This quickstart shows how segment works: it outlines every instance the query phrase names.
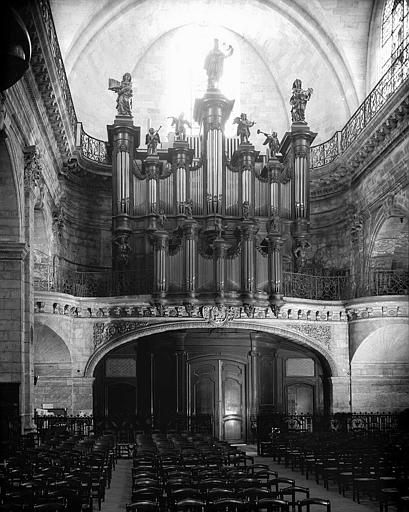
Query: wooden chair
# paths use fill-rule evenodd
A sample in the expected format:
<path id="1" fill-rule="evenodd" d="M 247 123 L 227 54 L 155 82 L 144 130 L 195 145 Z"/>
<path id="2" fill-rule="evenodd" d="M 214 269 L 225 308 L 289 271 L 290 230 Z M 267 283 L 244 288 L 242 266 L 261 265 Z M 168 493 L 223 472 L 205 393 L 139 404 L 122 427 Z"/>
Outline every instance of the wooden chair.
<path id="1" fill-rule="evenodd" d="M 140 501 L 129 504 L 126 505 L 126 512 L 159 512 L 160 508 L 160 506 L 158 502 L 146 501 Z"/>
<path id="2" fill-rule="evenodd" d="M 66 511 L 67 510 L 65 504 L 59 503 L 46 503 L 42 504 L 34 505 L 34 512 L 59 512 Z"/>
<path id="3" fill-rule="evenodd" d="M 309 499 L 305 499 L 298 502 L 298 512 L 301 512 L 306 511 L 310 512 L 310 510 L 313 512 L 318 508 L 326 507 L 325 508 L 326 512 L 331 512 L 331 504 L 329 500 L 327 500 L 319 498 L 307 498 Z"/>
<path id="4" fill-rule="evenodd" d="M 257 512 L 289 512 L 289 505 L 287 501 L 276 498 L 263 498 L 258 501 L 257 506 Z"/>
<path id="5" fill-rule="evenodd" d="M 207 504 L 207 511 L 216 512 L 243 512 L 246 508 L 246 504 L 243 499 L 233 498 L 224 498 Z"/>
<path id="6" fill-rule="evenodd" d="M 283 488 L 291 486 L 295 486 L 295 481 L 294 479 L 282 478 L 278 478 L 270 480 L 270 488 L 271 490 L 276 492 L 277 494 Z"/>
<path id="7" fill-rule="evenodd" d="M 198 499 L 186 499 L 180 500 L 175 502 L 172 508 L 173 512 L 203 512 L 206 506 L 206 502 L 202 500 Z"/>
<path id="8" fill-rule="evenodd" d="M 295 511 L 298 501 L 300 501 L 300 496 L 296 495 L 300 494 L 304 495 L 302 499 L 306 499 L 310 498 L 310 493 L 309 488 L 298 486 L 291 486 L 283 489 L 279 491 L 281 499 L 288 501 L 289 504 L 293 511 Z M 291 496 L 291 501 L 285 497 L 287 496 Z"/>

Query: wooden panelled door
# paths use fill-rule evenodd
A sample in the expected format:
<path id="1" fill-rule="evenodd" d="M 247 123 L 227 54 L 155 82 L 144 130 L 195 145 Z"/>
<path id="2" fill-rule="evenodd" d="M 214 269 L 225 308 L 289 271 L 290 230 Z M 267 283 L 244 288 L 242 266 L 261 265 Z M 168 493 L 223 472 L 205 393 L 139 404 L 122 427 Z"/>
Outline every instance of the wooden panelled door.
<path id="1" fill-rule="evenodd" d="M 190 378 L 189 393 L 189 404 L 190 414 L 209 414 L 213 417 L 214 433 L 217 437 L 230 443 L 240 443 L 246 441 L 246 367 L 243 363 L 231 360 L 206 358 L 189 362 L 189 374 Z"/>

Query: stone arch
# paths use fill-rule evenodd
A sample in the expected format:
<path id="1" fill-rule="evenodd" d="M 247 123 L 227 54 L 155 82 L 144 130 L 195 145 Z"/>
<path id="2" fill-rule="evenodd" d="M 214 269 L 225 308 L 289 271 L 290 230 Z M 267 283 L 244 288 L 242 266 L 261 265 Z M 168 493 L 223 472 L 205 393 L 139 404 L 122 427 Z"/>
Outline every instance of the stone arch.
<path id="1" fill-rule="evenodd" d="M 390 255 L 393 256 L 400 238 L 402 242 L 407 244 L 403 249 L 403 253 L 407 256 L 407 251 L 408 245 L 407 241 L 408 223 L 409 216 L 407 211 L 401 204 L 397 203 L 395 196 L 391 195 L 386 198 L 384 203 L 378 211 L 374 220 L 373 227 L 367 254 L 366 267 L 369 271 L 371 269 L 376 248 L 382 241 L 385 246 L 387 239 L 394 243 L 393 252 L 391 252 L 392 247 L 389 247 Z"/>
<path id="2" fill-rule="evenodd" d="M 363 372 L 371 372 L 371 368 L 389 365 L 398 365 L 403 363 L 409 366 L 409 345 L 407 341 L 409 337 L 409 325 L 401 323 L 394 323 L 394 324 L 378 328 L 367 336 L 361 343 L 357 349 L 351 361 L 352 369 L 355 370 L 361 367 Z"/>
<path id="3" fill-rule="evenodd" d="M 44 324 L 37 324 L 35 329 L 34 338 L 34 372 L 39 378 L 43 375 L 64 376 L 71 376 L 72 372 L 72 360 L 70 351 L 63 339 L 53 330 L 48 326 Z"/>
<path id="4" fill-rule="evenodd" d="M 0 141 L 0 172 L 1 194 L 2 200 L 0 218 L 0 237 L 2 241 L 15 242 L 22 240 L 22 213 L 21 198 L 19 192 L 19 185 L 15 169 L 16 167 L 10 147 L 3 137 Z"/>
<path id="5" fill-rule="evenodd" d="M 96 349 L 87 362 L 84 372 L 84 377 L 92 377 L 95 369 L 100 360 L 111 351 L 127 343 L 140 338 L 167 331 L 174 331 L 188 329 L 209 329 L 210 326 L 208 322 L 187 321 L 154 324 L 144 327 L 123 336 L 115 338 L 105 343 Z M 337 377 L 343 374 L 336 361 L 324 344 L 318 342 L 310 336 L 289 328 L 278 326 L 266 325 L 255 321 L 253 322 L 235 322 L 218 325 L 217 328 L 230 328 L 264 332 L 277 335 L 294 342 L 300 345 L 313 350 L 320 355 L 328 366 L 332 377 Z"/>

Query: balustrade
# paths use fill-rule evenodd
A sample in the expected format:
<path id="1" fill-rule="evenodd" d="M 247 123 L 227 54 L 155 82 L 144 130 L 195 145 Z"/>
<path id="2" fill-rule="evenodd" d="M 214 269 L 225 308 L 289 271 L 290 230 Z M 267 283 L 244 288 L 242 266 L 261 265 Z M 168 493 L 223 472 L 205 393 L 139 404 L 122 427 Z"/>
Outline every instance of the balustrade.
<path id="1" fill-rule="evenodd" d="M 389 99 L 400 87 L 407 79 L 409 75 L 409 44 L 407 44 L 388 70 L 376 85 L 341 131 L 337 131 L 330 139 L 318 145 L 311 147 L 311 168 L 317 168 L 332 162 L 335 158 L 348 149 L 375 116 L 383 107 Z"/>
<path id="2" fill-rule="evenodd" d="M 64 266 L 55 266 L 45 263 L 34 263 L 34 285 L 36 291 L 50 291 L 64 293 L 80 297 L 96 297 L 149 294 L 152 290 L 153 276 L 148 271 L 143 275 L 138 270 L 116 271 L 107 270 L 99 271 L 80 271 Z M 367 277 L 367 286 L 353 286 L 354 281 L 353 276 L 328 276 L 283 272 L 283 296 L 319 300 L 344 300 L 361 296 L 400 295 L 409 295 L 409 272 L 405 271 L 373 270 Z M 361 294 L 356 292 L 362 289 Z"/>

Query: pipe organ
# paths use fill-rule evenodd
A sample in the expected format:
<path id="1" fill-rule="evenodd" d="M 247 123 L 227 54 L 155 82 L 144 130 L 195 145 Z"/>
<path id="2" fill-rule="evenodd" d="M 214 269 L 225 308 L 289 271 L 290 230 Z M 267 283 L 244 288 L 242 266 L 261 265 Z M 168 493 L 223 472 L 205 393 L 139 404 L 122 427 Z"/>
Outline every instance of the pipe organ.
<path id="1" fill-rule="evenodd" d="M 254 134 L 244 140 L 224 137 L 224 126 L 234 107 L 234 101 L 227 99 L 217 88 L 209 88 L 203 98 L 196 99 L 193 119 L 201 126 L 201 136 L 177 136 L 168 150 L 147 151 L 139 146 L 140 129 L 134 126 L 131 119 L 119 115 L 108 129 L 112 155 L 113 197 L 113 267 L 122 272 L 132 271 L 139 274 L 137 294 L 151 294 L 153 302 L 165 303 L 170 296 L 184 304 L 200 302 L 263 304 L 275 310 L 283 304 L 283 261 L 287 270 L 302 272 L 309 244 L 309 148 L 315 136 L 304 121 L 295 121 L 281 142 L 279 151 L 260 155 L 250 141 Z"/>

